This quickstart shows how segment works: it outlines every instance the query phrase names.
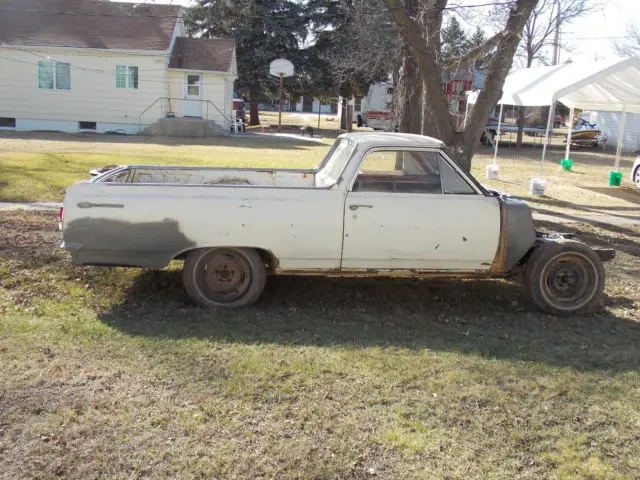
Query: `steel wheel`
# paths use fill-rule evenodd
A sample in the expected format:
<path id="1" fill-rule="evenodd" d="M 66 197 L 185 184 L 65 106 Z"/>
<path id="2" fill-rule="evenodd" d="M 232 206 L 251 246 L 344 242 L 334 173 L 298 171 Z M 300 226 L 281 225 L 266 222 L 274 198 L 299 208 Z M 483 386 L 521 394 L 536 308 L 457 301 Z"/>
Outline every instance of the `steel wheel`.
<path id="1" fill-rule="evenodd" d="M 579 242 L 572 240 L 563 240 L 545 243 L 539 246 L 530 257 L 525 268 L 524 285 L 531 300 L 540 309 L 558 315 L 567 315 L 589 313 L 593 311 L 604 289 L 605 277 L 604 266 L 599 256 L 589 247 Z"/>
<path id="2" fill-rule="evenodd" d="M 227 250 L 213 250 L 203 257 L 200 261 L 196 279 L 196 283 L 200 291 L 214 302 L 228 302 L 239 298 L 246 293 L 251 282 L 251 272 L 249 264 L 244 258 L 233 253 Z"/>
<path id="3" fill-rule="evenodd" d="M 549 304 L 560 309 L 580 309 L 590 301 L 597 289 L 597 283 L 589 281 L 597 276 L 596 268 L 586 256 L 578 252 L 558 254 L 547 262 L 540 275 L 540 287 L 542 295 Z"/>
<path id="4" fill-rule="evenodd" d="M 240 308 L 251 304 L 256 301 L 264 289 L 266 282 L 266 268 L 260 256 L 255 250 L 240 248 L 214 248 L 207 250 L 198 250 L 190 253 L 186 258 L 183 273 L 183 279 L 185 288 L 191 297 L 202 306 L 226 308 Z"/>

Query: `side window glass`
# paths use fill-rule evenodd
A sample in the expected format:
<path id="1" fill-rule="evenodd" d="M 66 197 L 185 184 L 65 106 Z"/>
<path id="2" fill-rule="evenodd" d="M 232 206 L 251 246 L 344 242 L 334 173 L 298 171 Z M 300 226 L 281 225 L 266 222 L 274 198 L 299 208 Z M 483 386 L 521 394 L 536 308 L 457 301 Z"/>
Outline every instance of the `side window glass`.
<path id="1" fill-rule="evenodd" d="M 477 193 L 457 171 L 441 156 L 439 156 L 441 181 L 442 183 L 442 189 L 444 194 L 475 194 Z"/>
<path id="2" fill-rule="evenodd" d="M 442 194 L 439 159 L 436 152 L 390 150 L 372 152 L 367 155 L 362 164 L 355 181 L 352 191 L 436 194 Z"/>

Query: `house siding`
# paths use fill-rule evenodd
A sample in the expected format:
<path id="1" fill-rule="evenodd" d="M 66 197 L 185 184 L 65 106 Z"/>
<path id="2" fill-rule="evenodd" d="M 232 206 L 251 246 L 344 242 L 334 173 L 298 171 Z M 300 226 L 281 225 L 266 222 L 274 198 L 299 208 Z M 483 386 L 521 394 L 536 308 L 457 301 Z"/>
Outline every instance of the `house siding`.
<path id="1" fill-rule="evenodd" d="M 171 105 L 171 109 L 178 117 L 183 115 L 183 99 L 185 95 L 185 76 L 189 74 L 197 74 L 201 75 L 201 80 L 202 118 L 212 120 L 224 128 L 228 128 L 228 123 L 232 116 L 232 88 L 234 77 L 228 74 L 207 72 L 178 70 L 169 70 L 168 75 L 169 96 L 173 99 Z M 207 99 L 212 104 L 206 104 Z"/>
<path id="2" fill-rule="evenodd" d="M 580 116 L 595 124 L 598 129 L 607 137 L 607 148 L 616 148 L 618 140 L 620 120 L 622 116 L 621 112 L 591 111 L 585 111 Z M 622 148 L 624 152 L 635 152 L 640 151 L 640 115 L 631 113 L 628 113 L 625 122 L 625 126 L 623 134 Z"/>
<path id="3" fill-rule="evenodd" d="M 159 98 L 167 96 L 168 92 L 166 63 L 168 55 L 134 55 L 104 52 L 57 50 L 28 50 L 0 47 L 0 117 L 16 117 L 16 129 L 31 129 L 35 126 L 64 126 L 63 131 L 77 131 L 77 121 L 98 122 L 98 131 L 114 127 L 122 127 L 129 132 L 137 131 L 139 115 Z M 71 64 L 71 90 L 47 90 L 38 88 L 37 63 L 47 58 Z M 116 89 L 116 65 L 136 65 L 139 70 L 139 89 Z M 144 117 L 143 125 L 157 120 L 161 114 L 160 106 L 156 105 Z"/>

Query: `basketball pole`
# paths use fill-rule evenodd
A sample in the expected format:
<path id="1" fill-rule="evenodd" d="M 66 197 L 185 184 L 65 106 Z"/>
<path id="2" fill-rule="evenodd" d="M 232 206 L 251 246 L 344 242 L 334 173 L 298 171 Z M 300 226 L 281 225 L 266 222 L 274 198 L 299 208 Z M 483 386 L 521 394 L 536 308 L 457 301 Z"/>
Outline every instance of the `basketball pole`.
<path id="1" fill-rule="evenodd" d="M 279 72 L 279 106 L 278 127 L 278 133 L 282 132 L 281 131 L 282 108 L 282 104 L 283 82 L 283 72 Z"/>

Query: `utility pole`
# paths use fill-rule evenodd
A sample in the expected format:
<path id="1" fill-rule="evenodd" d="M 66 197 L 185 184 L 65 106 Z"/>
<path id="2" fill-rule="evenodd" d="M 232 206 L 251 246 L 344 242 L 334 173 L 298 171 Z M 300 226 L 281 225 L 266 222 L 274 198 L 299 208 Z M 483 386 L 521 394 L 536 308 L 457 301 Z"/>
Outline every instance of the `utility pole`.
<path id="1" fill-rule="evenodd" d="M 560 58 L 560 27 L 561 23 L 560 16 L 560 10 L 561 6 L 560 4 L 560 0 L 555 0 L 557 8 L 556 13 L 556 22 L 554 40 L 553 60 L 552 64 L 555 65 L 559 64 Z"/>

